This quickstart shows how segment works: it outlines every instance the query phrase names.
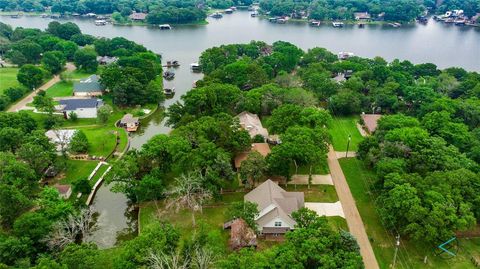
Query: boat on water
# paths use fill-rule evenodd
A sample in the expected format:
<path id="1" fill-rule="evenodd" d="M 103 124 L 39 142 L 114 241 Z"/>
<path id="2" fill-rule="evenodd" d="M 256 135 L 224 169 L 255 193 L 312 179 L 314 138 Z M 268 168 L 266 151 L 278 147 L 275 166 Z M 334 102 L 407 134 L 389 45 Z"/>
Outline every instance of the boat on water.
<path id="1" fill-rule="evenodd" d="M 170 30 L 173 28 L 168 24 L 163 24 L 159 25 L 160 30 Z"/>
<path id="2" fill-rule="evenodd" d="M 194 72 L 199 72 L 201 71 L 201 67 L 199 63 L 192 63 L 190 66 L 191 70 Z"/>
<path id="3" fill-rule="evenodd" d="M 210 16 L 213 18 L 219 19 L 223 17 L 223 15 L 221 13 L 217 12 L 214 13 Z"/>
<path id="4" fill-rule="evenodd" d="M 286 19 L 282 18 L 278 18 L 276 21 L 276 23 L 280 24 L 284 24 L 288 21 Z"/>
<path id="5" fill-rule="evenodd" d="M 167 61 L 166 65 L 165 66 L 170 68 L 171 67 L 175 67 L 173 68 L 178 67 L 180 66 L 180 65 L 178 61 L 177 60 L 173 60 L 171 61 Z"/>
<path id="6" fill-rule="evenodd" d="M 332 22 L 333 27 L 340 28 L 344 26 L 344 23 L 342 22 Z"/>
<path id="7" fill-rule="evenodd" d="M 232 14 L 233 13 L 233 9 L 229 8 L 227 9 L 225 9 L 224 12 L 226 14 Z"/>
<path id="8" fill-rule="evenodd" d="M 175 88 L 173 87 L 171 88 L 164 88 L 164 94 L 167 96 L 173 96 L 175 93 Z"/>
<path id="9" fill-rule="evenodd" d="M 174 79 L 175 75 L 175 73 L 171 71 L 168 71 L 168 70 L 164 72 L 163 76 L 166 80 L 170 80 Z"/>
<path id="10" fill-rule="evenodd" d="M 466 25 L 467 22 L 466 19 L 456 19 L 454 22 L 454 24 L 458 26 L 462 26 Z"/>
<path id="11" fill-rule="evenodd" d="M 16 19 L 20 17 L 22 15 L 18 14 L 14 14 L 10 15 L 10 18 L 12 18 Z"/>
<path id="12" fill-rule="evenodd" d="M 259 13 L 255 11 L 250 14 L 252 18 L 253 17 L 258 17 L 259 15 Z"/>
<path id="13" fill-rule="evenodd" d="M 49 15 L 44 13 L 44 14 L 41 15 L 41 18 L 48 18 L 49 16 Z"/>
<path id="14" fill-rule="evenodd" d="M 95 25 L 98 26 L 103 26 L 107 24 L 107 21 L 105 20 L 95 20 Z"/>
<path id="15" fill-rule="evenodd" d="M 389 25 L 395 28 L 397 28 L 401 26 L 401 24 L 399 23 L 389 23 Z"/>
<path id="16" fill-rule="evenodd" d="M 314 20 L 310 21 L 310 26 L 317 27 L 318 27 L 322 24 L 321 23 L 320 21 L 319 21 Z"/>
<path id="17" fill-rule="evenodd" d="M 351 52 L 339 52 L 337 56 L 339 60 L 346 60 L 350 58 L 355 56 L 355 54 Z"/>

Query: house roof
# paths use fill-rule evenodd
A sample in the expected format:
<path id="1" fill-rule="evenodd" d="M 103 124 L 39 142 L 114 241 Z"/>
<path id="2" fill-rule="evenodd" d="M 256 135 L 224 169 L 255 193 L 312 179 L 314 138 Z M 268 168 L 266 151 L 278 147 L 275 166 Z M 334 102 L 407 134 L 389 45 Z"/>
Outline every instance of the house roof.
<path id="1" fill-rule="evenodd" d="M 269 179 L 247 194 L 245 195 L 244 200 L 256 203 L 260 214 L 256 218 L 257 225 L 262 228 L 274 219 L 279 218 L 286 222 L 292 227 L 297 223 L 291 218 L 291 213 L 296 211 L 304 206 L 304 192 L 287 192 L 280 187 L 274 182 Z"/>
<path id="2" fill-rule="evenodd" d="M 52 187 L 56 188 L 59 192 L 61 194 L 67 194 L 71 189 L 70 185 L 65 185 L 57 184 Z"/>
<path id="3" fill-rule="evenodd" d="M 92 75 L 86 79 L 82 80 L 79 82 L 74 83 L 74 92 L 98 92 L 103 90 L 103 88 L 99 81 L 99 77 L 96 75 Z"/>
<path id="4" fill-rule="evenodd" d="M 243 129 L 247 130 L 252 138 L 257 135 L 259 134 L 266 138 L 267 136 L 268 138 L 268 133 L 267 129 L 264 128 L 258 116 L 258 115 L 245 111 L 236 116 L 239 118 L 240 124 Z"/>
<path id="5" fill-rule="evenodd" d="M 132 13 L 129 17 L 130 19 L 135 20 L 145 20 L 147 15 L 146 13 L 137 13 L 136 12 Z"/>
<path id="6" fill-rule="evenodd" d="M 361 117 L 364 122 L 364 124 L 370 134 L 376 131 L 378 121 L 381 117 L 383 115 L 375 114 L 362 114 Z"/>
<path id="7" fill-rule="evenodd" d="M 110 64 L 114 63 L 119 60 L 118 59 L 117 57 L 103 56 L 97 56 L 97 61 L 102 64 L 102 63 L 105 64 L 109 65 Z"/>
<path id="8" fill-rule="evenodd" d="M 137 117 L 133 117 L 133 115 L 131 114 L 125 114 L 120 121 L 121 124 L 135 123 L 139 121 L 139 118 Z"/>
<path id="9" fill-rule="evenodd" d="M 259 152 L 262 156 L 266 157 L 271 151 L 268 143 L 254 143 L 250 146 L 252 147 L 247 151 L 239 153 L 235 158 L 235 167 L 238 168 L 241 166 L 241 162 L 242 162 L 247 159 L 249 153 L 253 151 L 255 151 Z"/>
<path id="10" fill-rule="evenodd" d="M 102 105 L 102 101 L 97 99 L 69 99 L 65 100 L 60 100 L 60 105 L 64 105 L 63 110 L 69 111 L 72 110 L 76 110 L 80 108 L 93 108 L 98 107 Z"/>

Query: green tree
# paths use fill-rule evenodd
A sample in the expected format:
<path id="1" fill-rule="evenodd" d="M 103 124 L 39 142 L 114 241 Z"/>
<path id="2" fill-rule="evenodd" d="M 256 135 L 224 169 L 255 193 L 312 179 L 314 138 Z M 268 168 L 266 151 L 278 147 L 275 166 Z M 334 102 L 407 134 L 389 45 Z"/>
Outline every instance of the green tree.
<path id="1" fill-rule="evenodd" d="M 253 151 L 248 154 L 247 159 L 242 162 L 239 170 L 241 177 L 245 182 L 249 182 L 250 186 L 255 186 L 255 183 L 259 182 L 259 180 L 263 178 L 264 174 L 266 171 L 266 162 L 264 158 L 261 154 L 256 151 Z"/>
<path id="2" fill-rule="evenodd" d="M 74 181 L 72 185 L 73 185 L 73 191 L 76 192 L 84 194 L 89 194 L 92 188 L 92 187 L 89 180 L 85 178 L 81 178 Z"/>
<path id="3" fill-rule="evenodd" d="M 43 69 L 39 67 L 33 66 L 35 65 L 26 64 L 21 67 L 17 75 L 17 80 L 22 84 L 28 88 L 33 89 L 37 88 L 42 85 L 44 78 L 45 74 Z"/>
<path id="4" fill-rule="evenodd" d="M 11 227 L 15 219 L 28 209 L 32 204 L 32 202 L 16 188 L 12 186 L 0 183 L 0 223 L 5 227 Z"/>
<path id="5" fill-rule="evenodd" d="M 83 70 L 87 72 L 94 72 L 96 71 L 98 66 L 97 57 L 96 51 L 90 48 L 82 48 L 84 49 L 80 49 L 75 52 L 74 57 L 74 62 L 77 68 Z"/>
<path id="6" fill-rule="evenodd" d="M 96 245 L 92 243 L 83 243 L 79 245 L 75 244 L 70 244 L 64 248 L 59 257 L 59 261 L 68 268 L 75 269 L 80 269 L 93 268 L 97 266 L 100 253 Z"/>
<path id="7" fill-rule="evenodd" d="M 227 213 L 227 218 L 231 220 L 239 218 L 243 219 L 249 226 L 251 228 L 255 231 L 259 230 L 258 229 L 255 219 L 258 215 L 259 213 L 257 204 L 247 201 L 242 201 L 240 202 L 234 202 L 230 205 L 228 210 Z"/>
<path id="8" fill-rule="evenodd" d="M 98 109 L 97 113 L 97 117 L 98 121 L 102 124 L 106 124 L 108 121 L 113 110 L 111 106 L 107 104 L 105 104 Z"/>
<path id="9" fill-rule="evenodd" d="M 77 130 L 72 137 L 68 148 L 69 152 L 74 153 L 72 154 L 85 153 L 88 151 L 89 146 L 89 142 L 84 132 L 80 130 Z"/>
<path id="10" fill-rule="evenodd" d="M 49 52 L 45 52 L 42 59 L 42 63 L 43 67 L 51 73 L 54 74 L 58 74 L 63 68 L 66 62 L 66 60 L 65 56 L 62 52 L 58 51 L 47 51 Z"/>

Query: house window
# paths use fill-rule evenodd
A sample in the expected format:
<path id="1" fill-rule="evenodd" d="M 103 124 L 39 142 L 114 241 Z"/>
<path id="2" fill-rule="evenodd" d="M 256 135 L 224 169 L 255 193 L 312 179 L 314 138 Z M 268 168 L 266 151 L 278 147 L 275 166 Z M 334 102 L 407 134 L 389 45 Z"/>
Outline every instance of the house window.
<path id="1" fill-rule="evenodd" d="M 282 226 L 282 222 L 280 221 L 276 221 L 275 223 L 275 227 L 281 227 Z"/>

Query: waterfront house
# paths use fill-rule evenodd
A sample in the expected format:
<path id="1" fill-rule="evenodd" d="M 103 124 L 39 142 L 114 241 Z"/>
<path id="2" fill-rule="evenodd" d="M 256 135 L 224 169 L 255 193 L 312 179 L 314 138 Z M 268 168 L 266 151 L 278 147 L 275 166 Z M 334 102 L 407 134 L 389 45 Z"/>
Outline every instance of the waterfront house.
<path id="1" fill-rule="evenodd" d="M 360 21 L 369 21 L 371 19 L 371 15 L 367 12 L 355 12 L 354 15 L 355 20 Z"/>
<path id="2" fill-rule="evenodd" d="M 99 81 L 99 77 L 97 75 L 93 75 L 89 77 L 78 82 L 74 83 L 74 87 L 73 94 L 75 96 L 82 97 L 86 97 L 90 96 L 91 97 L 101 96 L 103 92 L 103 87 Z"/>
<path id="3" fill-rule="evenodd" d="M 133 13 L 128 17 L 133 21 L 145 21 L 148 14 L 144 13 L 139 13 L 135 12 Z"/>
<path id="4" fill-rule="evenodd" d="M 259 233 L 268 237 L 274 237 L 285 234 L 288 231 L 293 229 L 296 224 L 295 220 L 290 215 L 304 206 L 304 192 L 288 192 L 284 190 L 276 183 L 270 180 L 266 180 L 266 181 L 244 196 L 244 200 L 250 202 L 256 203 L 259 214 L 254 218 L 259 230 Z"/>
<path id="5" fill-rule="evenodd" d="M 268 143 L 253 143 L 248 151 L 242 152 L 236 155 L 235 159 L 234 160 L 236 170 L 240 168 L 242 162 L 247 159 L 249 153 L 254 151 L 258 152 L 264 157 L 266 157 L 271 151 Z"/>
<path id="6" fill-rule="evenodd" d="M 127 114 L 123 116 L 119 123 L 119 127 L 123 127 L 124 128 L 129 132 L 134 132 L 137 130 L 140 123 L 138 117 L 133 117 L 133 115 L 131 114 Z"/>
<path id="7" fill-rule="evenodd" d="M 366 130 L 369 134 L 373 134 L 374 133 L 376 129 L 378 124 L 378 120 L 380 119 L 382 115 L 376 114 L 368 114 L 362 113 L 361 118 L 363 122 L 363 125 Z"/>
<path id="8" fill-rule="evenodd" d="M 265 138 L 269 137 L 268 136 L 268 129 L 264 128 L 258 116 L 258 115 L 245 111 L 236 116 L 239 120 L 240 124 L 243 129 L 247 130 L 251 137 L 252 138 L 256 136 L 257 135 L 261 135 Z"/>
<path id="9" fill-rule="evenodd" d="M 60 105 L 56 108 L 63 113 L 65 118 L 69 118 L 71 112 L 74 112 L 78 118 L 97 118 L 97 111 L 99 107 L 103 105 L 102 100 L 94 98 L 90 99 L 74 99 L 60 100 Z"/>

